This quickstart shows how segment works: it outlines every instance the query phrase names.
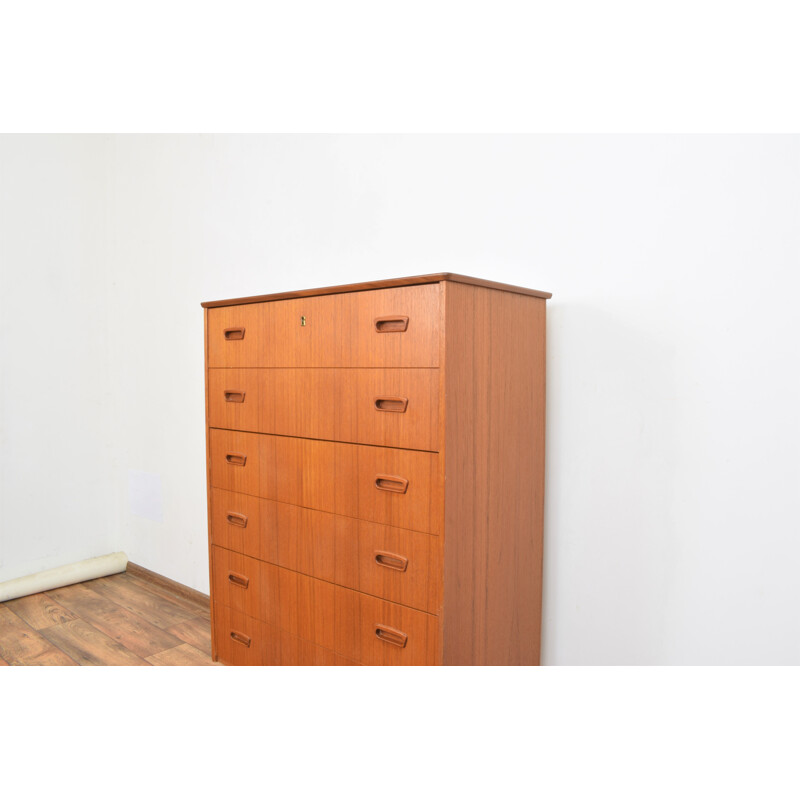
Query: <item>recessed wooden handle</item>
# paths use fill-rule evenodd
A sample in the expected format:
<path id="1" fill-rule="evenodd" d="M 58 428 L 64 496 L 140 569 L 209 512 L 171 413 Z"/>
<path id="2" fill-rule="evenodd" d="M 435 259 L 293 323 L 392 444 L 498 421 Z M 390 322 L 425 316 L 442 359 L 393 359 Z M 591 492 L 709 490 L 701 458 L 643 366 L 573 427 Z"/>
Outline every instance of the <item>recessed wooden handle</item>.
<path id="1" fill-rule="evenodd" d="M 244 338 L 245 334 L 245 327 L 237 327 L 235 328 L 229 328 L 224 330 L 224 338 L 229 341 L 236 340 L 240 340 Z"/>
<path id="2" fill-rule="evenodd" d="M 248 636 L 239 632 L 231 630 L 230 633 L 230 638 L 235 641 L 249 648 L 251 644 L 251 638 Z"/>
<path id="3" fill-rule="evenodd" d="M 406 646 L 408 636 L 403 632 L 387 626 L 377 624 L 375 627 L 375 634 L 378 639 L 387 643 L 403 648 Z"/>
<path id="4" fill-rule="evenodd" d="M 387 316 L 374 319 L 375 331 L 380 333 L 391 332 L 405 332 L 408 327 L 409 318 L 406 316 Z"/>
<path id="5" fill-rule="evenodd" d="M 228 576 L 229 582 L 233 584 L 241 587 L 247 589 L 249 585 L 249 578 L 240 574 L 234 572 L 230 572 Z"/>
<path id="6" fill-rule="evenodd" d="M 240 466 L 245 466 L 247 457 L 245 454 L 237 453 L 226 453 L 226 462 L 231 465 Z"/>
<path id="7" fill-rule="evenodd" d="M 403 556 L 383 551 L 376 551 L 374 555 L 374 560 L 378 565 L 402 572 L 406 571 L 408 564 L 408 559 Z"/>
<path id="8" fill-rule="evenodd" d="M 236 391 L 232 391 L 226 390 L 224 393 L 225 401 L 233 403 L 243 403 L 245 400 L 245 392 Z"/>
<path id="9" fill-rule="evenodd" d="M 376 410 L 381 411 L 388 412 L 405 413 L 408 406 L 408 398 L 398 397 L 376 397 L 374 400 L 374 406 Z"/>
<path id="10" fill-rule="evenodd" d="M 231 525 L 238 526 L 244 528 L 247 526 L 248 518 L 246 515 L 236 512 L 227 512 L 226 518 L 228 523 Z"/>
<path id="11" fill-rule="evenodd" d="M 375 481 L 375 487 L 380 490 L 405 494 L 408 487 L 408 480 L 397 476 L 377 475 Z"/>

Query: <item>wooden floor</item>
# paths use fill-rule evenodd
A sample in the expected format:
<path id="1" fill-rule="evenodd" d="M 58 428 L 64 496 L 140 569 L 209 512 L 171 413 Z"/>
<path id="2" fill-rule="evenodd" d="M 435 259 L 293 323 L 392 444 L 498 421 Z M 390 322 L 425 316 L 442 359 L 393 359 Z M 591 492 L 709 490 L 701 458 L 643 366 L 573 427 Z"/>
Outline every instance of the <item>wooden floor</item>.
<path id="1" fill-rule="evenodd" d="M 208 604 L 191 597 L 181 596 L 164 585 L 130 573 L 123 573 L 0 603 L 0 665 L 105 665 L 180 666 L 211 665 L 210 626 Z"/>

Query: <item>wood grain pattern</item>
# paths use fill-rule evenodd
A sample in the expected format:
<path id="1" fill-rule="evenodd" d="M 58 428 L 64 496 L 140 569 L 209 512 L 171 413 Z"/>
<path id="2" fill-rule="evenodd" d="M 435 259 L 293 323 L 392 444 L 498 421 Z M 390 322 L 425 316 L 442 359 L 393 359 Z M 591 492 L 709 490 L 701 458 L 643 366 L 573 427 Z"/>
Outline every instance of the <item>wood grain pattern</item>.
<path id="1" fill-rule="evenodd" d="M 119 642 L 99 630 L 84 620 L 76 618 L 45 629 L 41 633 L 52 644 L 82 666 L 112 665 L 117 666 L 145 666 L 146 662 Z"/>
<path id="2" fill-rule="evenodd" d="M 11 665 L 43 666 L 74 665 L 75 663 L 69 656 L 52 645 L 43 635 L 32 628 L 7 607 L 0 605 L 0 657 Z"/>
<path id="3" fill-rule="evenodd" d="M 436 644 L 438 637 L 438 617 L 342 588 L 335 587 L 336 633 L 336 650 L 344 656 L 360 663 L 374 665 L 432 665 L 436 663 Z M 403 633 L 408 639 L 402 648 L 379 638 L 378 631 L 382 629 L 390 629 Z"/>
<path id="4" fill-rule="evenodd" d="M 38 593 L 5 602 L 6 607 L 12 611 L 35 630 L 40 630 L 61 623 L 76 619 L 74 614 L 56 603 L 46 593 Z"/>
<path id="5" fill-rule="evenodd" d="M 190 619 L 182 622 L 178 622 L 166 628 L 167 631 L 184 642 L 189 644 L 210 658 L 212 654 L 211 637 L 211 627 L 208 618 L 198 617 L 194 617 Z"/>
<path id="6" fill-rule="evenodd" d="M 205 388 L 205 435 L 206 457 L 206 480 L 207 520 L 208 530 L 211 530 L 211 492 L 212 488 L 211 477 L 210 424 L 209 420 L 210 406 L 209 373 L 209 310 L 205 307 L 203 311 L 204 319 L 204 362 L 205 368 L 204 372 Z M 217 636 L 217 626 L 214 619 L 214 603 L 209 601 L 209 617 L 211 628 L 211 656 L 214 661 L 218 661 Z M 208 543 L 209 587 L 212 581 L 211 566 L 211 538 L 209 534 Z"/>
<path id="7" fill-rule="evenodd" d="M 50 591 L 48 594 L 59 603 L 69 609 L 130 651 L 144 658 L 158 652 L 182 644 L 179 640 L 133 613 L 100 595 L 91 589 L 81 584 L 77 584 Z"/>
<path id="8" fill-rule="evenodd" d="M 215 629 L 214 635 L 218 660 L 225 664 L 233 666 L 257 666 L 276 663 L 274 653 L 268 655 L 265 634 L 265 624 L 220 603 L 214 602 L 213 614 Z"/>
<path id="9" fill-rule="evenodd" d="M 151 664 L 155 666 L 217 666 L 208 655 L 198 650 L 191 645 L 185 643 L 175 647 L 150 656 L 146 660 Z"/>
<path id="10" fill-rule="evenodd" d="M 307 641 L 334 651 L 333 628 L 333 585 L 238 554 L 213 546 L 212 551 L 212 589 L 216 602 L 252 618 L 257 619 Z M 247 579 L 247 586 L 230 581 L 231 574 Z"/>
<path id="11" fill-rule="evenodd" d="M 211 427 L 281 435 L 431 451 L 438 450 L 439 416 L 439 378 L 437 369 L 215 369 L 208 370 L 209 396 L 209 423 Z M 389 398 L 401 398 L 407 402 L 403 411 L 380 410 L 380 406 L 394 406 Z"/>
<path id="12" fill-rule="evenodd" d="M 439 537 L 226 491 L 212 489 L 211 541 L 218 546 L 295 571 L 432 613 L 438 614 L 441 561 Z M 391 553 L 406 559 L 405 567 L 401 572 L 389 561 L 376 561 L 377 553 Z"/>
<path id="13" fill-rule="evenodd" d="M 439 478 L 438 455 L 433 453 L 212 429 L 210 433 L 211 465 L 211 483 L 213 487 L 417 531 L 436 533 L 443 493 Z M 406 493 L 379 490 L 375 481 L 381 475 L 397 477 L 409 481 Z M 229 463 L 231 456 L 246 456 L 244 467 Z"/>
<path id="14" fill-rule="evenodd" d="M 0 604 L 0 665 L 56 665 L 98 665 L 151 666 L 149 662 L 126 647 L 127 639 L 137 628 L 132 622 L 139 619 L 143 636 L 155 628 L 163 631 L 163 637 L 155 640 L 153 657 L 166 653 L 158 662 L 166 664 L 196 664 L 198 650 L 210 664 L 211 649 L 208 613 L 196 615 L 198 608 L 196 603 L 167 591 L 164 586 L 173 582 L 147 583 L 144 570 L 139 578 L 123 573 L 61 589 L 79 600 L 68 608 L 45 592 Z M 82 618 L 79 611 L 88 609 L 95 623 L 99 610 L 100 627 L 114 624 L 114 609 L 125 615 L 126 635 L 118 639 L 109 627 L 103 633 L 91 620 Z M 184 644 L 191 645 L 191 650 L 180 647 Z M 85 605 L 87 595 L 93 600 Z"/>
<path id="15" fill-rule="evenodd" d="M 210 600 L 209 596 L 157 573 L 151 571 L 132 562 L 128 562 L 127 569 L 125 574 L 126 578 L 136 580 L 142 586 L 151 592 L 159 595 L 193 614 L 208 616 L 209 612 Z"/>
<path id="16" fill-rule="evenodd" d="M 137 615 L 152 625 L 165 629 L 179 620 L 189 620 L 194 616 L 193 612 L 167 597 L 157 594 L 138 584 L 124 573 L 114 579 L 102 578 L 86 582 L 83 585 L 109 600 Z"/>
<path id="17" fill-rule="evenodd" d="M 445 282 L 455 282 L 548 299 L 552 296 L 550 293 L 453 273 L 438 273 L 426 275 L 356 283 L 343 285 L 231 299 L 227 300 L 209 301 L 200 304 L 205 308 L 210 308 L 257 303 L 268 301 L 342 293 L 368 291 L 385 288 Z"/>
<path id="18" fill-rule="evenodd" d="M 213 594 L 218 605 L 250 620 L 255 620 L 285 632 L 296 638 L 359 663 L 412 664 L 433 663 L 438 632 L 436 616 L 372 597 L 212 546 Z M 375 624 L 401 630 L 409 637 L 404 647 L 388 644 L 376 635 Z M 266 646 L 275 639 L 251 622 L 246 635 L 260 638 L 261 646 Z M 251 648 L 234 640 L 228 655 L 238 652 L 246 659 Z M 247 586 L 229 582 L 230 573 L 247 578 Z M 267 663 L 279 663 L 280 655 L 266 653 Z"/>
<path id="19" fill-rule="evenodd" d="M 387 289 L 362 295 L 342 294 L 281 300 L 253 305 L 237 305 L 208 309 L 208 367 L 365 367 L 394 368 L 437 367 L 438 361 L 439 285 L 427 285 Z M 378 333 L 375 324 L 376 318 L 408 316 L 407 331 Z M 225 331 L 234 327 L 244 330 L 244 337 L 233 340 L 226 338 Z"/>
<path id="20" fill-rule="evenodd" d="M 544 477 L 545 343 L 545 300 L 450 283 L 445 290 L 447 336 L 446 351 L 446 477 L 443 627 L 443 659 L 445 664 L 539 664 Z"/>
<path id="21" fill-rule="evenodd" d="M 535 664 L 539 662 L 544 465 L 545 293 L 447 273 L 206 304 L 206 373 L 209 534 L 215 640 L 221 661 L 239 664 Z"/>
<path id="22" fill-rule="evenodd" d="M 220 662 L 233 666 L 358 666 L 354 662 L 334 652 L 299 638 L 280 628 L 254 619 L 221 605 L 215 611 L 215 617 L 219 622 Z"/>

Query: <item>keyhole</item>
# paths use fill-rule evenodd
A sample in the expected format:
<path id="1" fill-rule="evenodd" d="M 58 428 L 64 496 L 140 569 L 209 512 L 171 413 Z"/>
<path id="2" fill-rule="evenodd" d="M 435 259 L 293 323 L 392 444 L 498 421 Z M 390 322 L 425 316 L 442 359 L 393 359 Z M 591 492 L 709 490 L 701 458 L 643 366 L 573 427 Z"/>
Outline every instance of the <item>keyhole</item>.
<path id="1" fill-rule="evenodd" d="M 306 318 L 305 316 L 301 316 L 301 326 L 306 326 Z"/>

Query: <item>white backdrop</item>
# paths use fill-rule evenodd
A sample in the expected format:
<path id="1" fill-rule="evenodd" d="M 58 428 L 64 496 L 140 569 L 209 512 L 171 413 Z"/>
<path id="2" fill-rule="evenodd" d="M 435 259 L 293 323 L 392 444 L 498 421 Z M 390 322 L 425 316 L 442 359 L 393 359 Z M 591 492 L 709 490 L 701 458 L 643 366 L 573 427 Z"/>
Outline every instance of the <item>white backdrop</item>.
<path id="1" fill-rule="evenodd" d="M 550 664 L 800 663 L 800 478 L 798 261 L 800 257 L 800 137 L 451 136 L 211 136 L 0 137 L 0 245 L 2 249 L 2 516 L 0 580 L 121 548 L 135 562 L 207 592 L 202 300 L 450 270 L 554 292 L 548 311 L 548 400 L 543 661 Z"/>

